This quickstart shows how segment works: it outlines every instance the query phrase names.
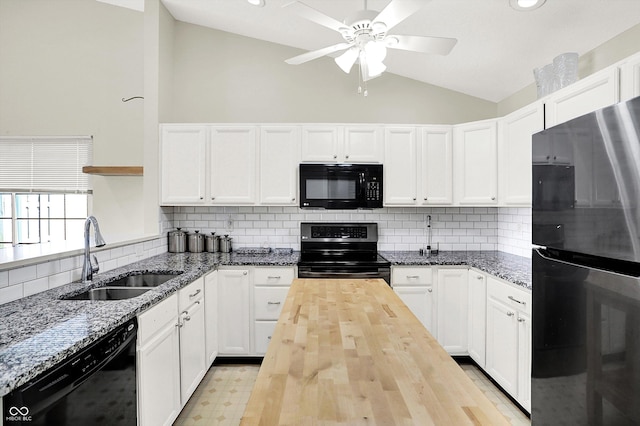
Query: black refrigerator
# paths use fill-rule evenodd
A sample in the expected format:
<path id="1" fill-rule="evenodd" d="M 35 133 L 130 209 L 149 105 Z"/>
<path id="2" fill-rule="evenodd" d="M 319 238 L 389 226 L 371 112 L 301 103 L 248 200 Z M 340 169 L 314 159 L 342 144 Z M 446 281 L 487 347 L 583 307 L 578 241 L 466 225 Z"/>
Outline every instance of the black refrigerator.
<path id="1" fill-rule="evenodd" d="M 640 425 L 640 97 L 577 118 L 535 134 L 532 138 L 533 175 L 532 186 L 532 239 L 534 246 L 532 257 L 532 390 L 531 419 L 533 425 Z"/>

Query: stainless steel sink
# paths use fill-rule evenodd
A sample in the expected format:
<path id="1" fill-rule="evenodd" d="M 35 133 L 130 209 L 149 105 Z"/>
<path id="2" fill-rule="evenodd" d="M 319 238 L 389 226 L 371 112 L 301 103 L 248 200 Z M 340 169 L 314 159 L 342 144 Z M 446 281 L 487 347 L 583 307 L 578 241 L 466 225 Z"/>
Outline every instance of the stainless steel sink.
<path id="1" fill-rule="evenodd" d="M 156 287 L 173 278 L 174 278 L 180 274 L 160 273 L 147 273 L 137 274 L 133 273 L 133 274 L 126 276 L 114 281 L 108 282 L 107 285 L 113 287 Z"/>
<path id="2" fill-rule="evenodd" d="M 74 296 L 64 297 L 63 300 L 120 300 L 132 298 L 139 296 L 152 289 L 149 287 L 137 287 L 139 288 L 131 287 L 120 287 L 108 286 L 106 287 L 95 288 Z"/>

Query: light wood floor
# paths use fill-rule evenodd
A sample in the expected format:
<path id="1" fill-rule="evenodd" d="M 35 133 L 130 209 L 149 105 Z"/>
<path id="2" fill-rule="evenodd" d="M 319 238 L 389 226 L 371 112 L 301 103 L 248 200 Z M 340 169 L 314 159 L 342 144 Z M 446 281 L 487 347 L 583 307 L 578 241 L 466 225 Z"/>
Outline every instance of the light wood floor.
<path id="1" fill-rule="evenodd" d="M 211 368 L 173 425 L 179 426 L 206 425 L 223 425 L 238 426 L 248 400 L 259 369 L 258 365 L 233 365 L 216 365 Z M 506 417 L 511 420 L 512 425 L 530 425 L 529 419 L 496 387 L 473 365 L 460 365 L 466 373 Z"/>

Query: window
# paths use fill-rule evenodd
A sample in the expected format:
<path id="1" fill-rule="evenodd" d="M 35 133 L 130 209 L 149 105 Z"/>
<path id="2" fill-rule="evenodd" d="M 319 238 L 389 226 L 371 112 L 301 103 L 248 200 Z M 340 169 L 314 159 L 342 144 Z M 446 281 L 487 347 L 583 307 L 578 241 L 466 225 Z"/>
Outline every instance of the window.
<path id="1" fill-rule="evenodd" d="M 0 137 L 0 248 L 20 244 L 36 244 L 69 240 L 82 241 L 84 221 L 88 215 L 88 204 L 91 191 L 88 175 L 82 173 L 82 167 L 88 164 L 92 153 L 92 138 L 88 136 L 73 136 L 69 137 Z"/>

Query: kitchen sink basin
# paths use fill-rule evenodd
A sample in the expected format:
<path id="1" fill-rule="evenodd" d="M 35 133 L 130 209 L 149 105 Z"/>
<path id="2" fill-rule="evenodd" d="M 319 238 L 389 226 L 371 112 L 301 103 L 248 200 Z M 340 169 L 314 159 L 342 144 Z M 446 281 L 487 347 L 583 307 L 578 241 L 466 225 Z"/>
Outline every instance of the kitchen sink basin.
<path id="1" fill-rule="evenodd" d="M 62 298 L 65 300 L 120 300 L 133 298 L 141 295 L 150 290 L 151 290 L 151 287 L 137 287 L 139 288 L 131 287 L 118 287 L 108 286 L 106 287 L 95 288 L 73 296 Z"/>
<path id="2" fill-rule="evenodd" d="M 160 273 L 149 273 L 135 274 L 126 276 L 114 281 L 109 282 L 107 286 L 114 287 L 156 287 L 173 278 L 174 278 L 180 274 Z"/>

